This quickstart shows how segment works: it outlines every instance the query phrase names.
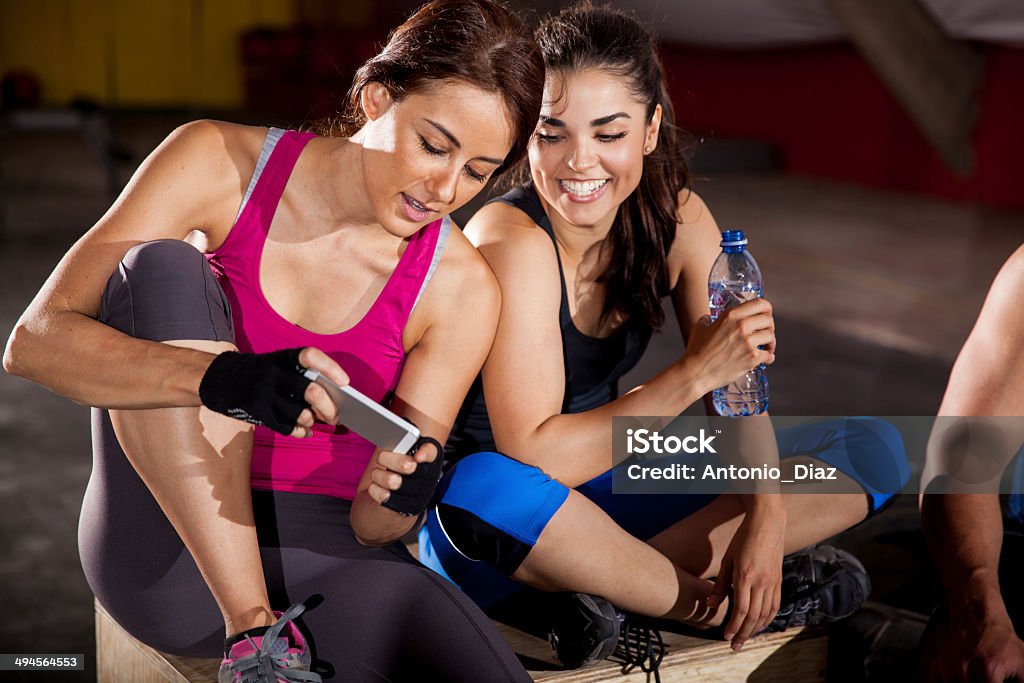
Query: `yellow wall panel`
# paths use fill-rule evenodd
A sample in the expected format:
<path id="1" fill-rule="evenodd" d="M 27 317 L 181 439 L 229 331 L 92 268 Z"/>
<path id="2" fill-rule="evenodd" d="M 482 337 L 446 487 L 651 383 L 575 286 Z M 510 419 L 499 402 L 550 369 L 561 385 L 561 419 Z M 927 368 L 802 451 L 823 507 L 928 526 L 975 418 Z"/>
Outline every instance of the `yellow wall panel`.
<path id="1" fill-rule="evenodd" d="M 112 49 L 114 45 L 112 19 L 113 7 L 112 0 L 94 0 L 90 2 L 66 0 L 69 7 L 70 28 L 67 33 L 68 49 L 71 57 L 72 97 L 83 97 L 102 102 L 110 102 L 114 93 Z"/>
<path id="2" fill-rule="evenodd" d="M 65 5 L 64 0 L 38 0 L 34 2 L 0 2 L 0 38 L 3 49 L 3 70 L 27 70 L 32 72 L 42 81 L 44 101 L 55 102 L 65 100 L 70 87 L 70 79 L 68 72 L 69 57 L 65 49 L 67 20 L 64 15 Z"/>
<path id="3" fill-rule="evenodd" d="M 294 20 L 294 0 L 249 0 L 249 15 L 251 19 L 251 25 L 278 28 L 290 25 Z"/>
<path id="4" fill-rule="evenodd" d="M 0 0 L 0 72 L 20 67 L 36 73 L 42 84 L 45 103 L 60 106 L 77 97 L 88 97 L 113 106 L 144 107 L 235 107 L 243 105 L 241 38 L 243 31 L 257 26 L 275 28 L 291 25 L 295 19 L 295 0 Z"/>
<path id="5" fill-rule="evenodd" d="M 195 58 L 193 51 L 192 3 L 179 0 L 147 0 L 143 3 L 132 0 L 115 0 L 114 22 L 116 66 L 116 104 L 124 106 L 155 106 L 173 103 L 192 104 L 192 96 Z"/>

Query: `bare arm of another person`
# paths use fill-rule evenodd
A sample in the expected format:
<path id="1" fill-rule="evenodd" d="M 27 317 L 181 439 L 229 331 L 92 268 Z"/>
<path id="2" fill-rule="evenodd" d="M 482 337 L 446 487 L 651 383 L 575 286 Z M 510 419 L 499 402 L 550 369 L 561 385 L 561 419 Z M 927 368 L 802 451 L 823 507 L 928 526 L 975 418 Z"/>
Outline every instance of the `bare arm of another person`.
<path id="1" fill-rule="evenodd" d="M 412 315 L 404 333 L 405 347 L 411 346 L 391 409 L 415 423 L 422 434 L 444 444 L 463 400 L 485 359 L 492 343 L 501 303 L 500 289 L 485 262 L 457 228 L 453 228 L 443 258 L 423 297 Z M 382 506 L 394 490 L 403 486 L 403 475 L 410 475 L 421 464 L 441 458 L 434 445 L 426 444 L 413 456 L 377 450 L 363 475 L 352 508 L 351 521 L 357 538 L 366 545 L 383 545 L 398 539 L 411 529 L 417 517 L 401 515 Z"/>
<path id="2" fill-rule="evenodd" d="M 998 569 L 1003 530 L 1002 517 L 997 494 L 921 495 L 922 525 L 944 585 L 949 605 L 950 627 L 930 669 L 930 680 L 970 680 L 1001 681 L 1014 675 L 1024 680 L 1024 644 L 1015 634 L 999 588 Z M 1019 293 L 1024 287 L 1024 246 L 1009 259 L 995 279 L 976 324 L 956 361 L 938 416 L 1020 416 L 1024 415 L 1024 354 L 1024 313 L 1019 304 Z"/>
<path id="3" fill-rule="evenodd" d="M 483 370 L 485 398 L 496 444 L 501 451 L 540 469 L 568 486 L 575 487 L 611 468 L 611 425 L 613 416 L 676 415 L 709 391 L 761 362 L 770 362 L 772 353 L 757 349 L 758 344 L 775 344 L 770 328 L 770 307 L 766 301 L 753 302 L 731 311 L 712 326 L 703 321 L 694 326 L 692 343 L 685 355 L 641 387 L 604 406 L 581 413 L 561 414 L 565 385 L 559 317 L 560 289 L 557 256 L 549 238 L 517 209 L 500 204 L 490 204 L 475 215 L 467 227 L 467 234 L 491 265 L 501 287 L 502 305 L 495 342 Z"/>
<path id="4" fill-rule="evenodd" d="M 110 409 L 128 409 L 200 405 L 199 384 L 214 355 L 200 351 L 131 337 L 97 321 L 104 285 L 128 250 L 139 243 L 162 239 L 182 239 L 197 230 L 209 245 L 218 246 L 229 233 L 263 139 L 264 130 L 210 121 L 196 121 L 177 128 L 141 165 L 121 195 L 101 219 L 70 248 L 19 320 L 5 350 L 4 369 L 38 383 L 79 403 Z M 325 354 L 306 350 L 302 358 L 337 381 L 347 380 Z M 312 386 L 307 396 L 317 402 L 322 415 L 333 415 L 333 408 L 324 391 Z"/>

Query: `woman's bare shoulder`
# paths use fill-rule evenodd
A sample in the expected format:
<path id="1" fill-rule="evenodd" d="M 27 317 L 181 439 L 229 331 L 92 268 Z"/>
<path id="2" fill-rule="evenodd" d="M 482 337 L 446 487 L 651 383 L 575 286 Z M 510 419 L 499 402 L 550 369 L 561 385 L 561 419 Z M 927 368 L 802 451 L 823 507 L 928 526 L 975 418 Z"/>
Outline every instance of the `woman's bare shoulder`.
<path id="1" fill-rule="evenodd" d="M 466 236 L 473 245 L 481 249 L 499 246 L 514 248 L 518 247 L 533 248 L 537 245 L 550 247 L 550 240 L 539 226 L 522 210 L 502 202 L 491 202 L 477 211 L 467 223 L 465 230 Z"/>
<path id="2" fill-rule="evenodd" d="M 200 119 L 181 125 L 170 134 L 164 144 L 172 154 L 194 160 L 202 160 L 203 164 L 214 172 L 223 172 L 232 167 L 237 175 L 248 175 L 252 172 L 269 129 L 264 128 L 208 119 Z"/>

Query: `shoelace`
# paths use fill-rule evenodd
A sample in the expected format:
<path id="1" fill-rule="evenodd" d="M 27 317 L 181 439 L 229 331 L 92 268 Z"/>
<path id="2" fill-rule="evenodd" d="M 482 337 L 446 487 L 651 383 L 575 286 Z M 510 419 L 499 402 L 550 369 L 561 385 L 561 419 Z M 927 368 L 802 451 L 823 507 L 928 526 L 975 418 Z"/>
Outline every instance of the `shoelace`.
<path id="1" fill-rule="evenodd" d="M 290 607 L 266 632 L 258 649 L 250 636 L 245 638 L 253 648 L 257 650 L 255 656 L 241 658 L 232 665 L 233 673 L 237 674 L 237 683 L 276 683 L 281 680 L 297 683 L 322 683 L 321 677 L 315 673 L 288 668 L 285 653 L 271 651 L 277 642 L 279 635 L 286 625 L 304 611 L 304 607 L 300 602 Z"/>
<path id="2" fill-rule="evenodd" d="M 779 630 L 792 626 L 805 625 L 809 617 L 814 615 L 821 606 L 821 592 L 830 589 L 838 583 L 838 578 L 834 576 L 822 583 L 817 583 L 813 581 L 801 582 L 796 589 L 794 600 L 791 604 L 781 607 L 773 622 L 782 622 L 776 627 L 769 626 L 765 630 Z"/>
<path id="3" fill-rule="evenodd" d="M 643 672 L 654 675 L 655 683 L 661 683 L 659 668 L 665 653 L 664 642 L 660 632 L 656 629 L 642 624 L 634 617 L 623 615 L 621 624 L 619 640 L 616 649 L 609 659 L 622 664 L 622 673 L 627 674 L 637 667 Z"/>

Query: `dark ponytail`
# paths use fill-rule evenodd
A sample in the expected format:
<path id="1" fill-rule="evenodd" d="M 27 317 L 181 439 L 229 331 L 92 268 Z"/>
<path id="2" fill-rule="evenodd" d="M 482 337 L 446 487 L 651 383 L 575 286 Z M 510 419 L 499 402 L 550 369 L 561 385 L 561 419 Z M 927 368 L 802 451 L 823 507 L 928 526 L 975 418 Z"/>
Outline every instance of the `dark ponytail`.
<path id="1" fill-rule="evenodd" d="M 621 205 L 606 240 L 610 251 L 609 266 L 599 279 L 607 288 L 603 317 L 618 311 L 653 329 L 658 329 L 665 320 L 660 300 L 669 290 L 667 258 L 680 219 L 677 206 L 679 193 L 690 184 L 685 156 L 686 136 L 677 126 L 662 67 L 651 36 L 634 18 L 619 10 L 585 3 L 568 8 L 542 22 L 536 33 L 548 73 L 559 72 L 570 74 L 590 69 L 602 70 L 626 81 L 637 100 L 647 104 L 647 123 L 651 119 L 657 105 L 661 105 L 662 117 L 657 148 L 644 157 L 642 176 L 638 187 Z"/>
<path id="2" fill-rule="evenodd" d="M 498 95 L 502 98 L 513 137 L 511 150 L 494 175 L 500 174 L 524 156 L 539 115 L 544 82 L 543 59 L 529 29 L 519 18 L 493 0 L 435 0 L 423 6 L 391 33 L 386 46 L 357 71 L 347 97 L 346 107 L 342 115 L 316 123 L 314 130 L 323 135 L 351 136 L 366 122 L 359 102 L 361 90 L 370 82 L 381 83 L 394 100 L 399 101 L 434 81 L 459 81 Z"/>

